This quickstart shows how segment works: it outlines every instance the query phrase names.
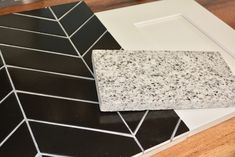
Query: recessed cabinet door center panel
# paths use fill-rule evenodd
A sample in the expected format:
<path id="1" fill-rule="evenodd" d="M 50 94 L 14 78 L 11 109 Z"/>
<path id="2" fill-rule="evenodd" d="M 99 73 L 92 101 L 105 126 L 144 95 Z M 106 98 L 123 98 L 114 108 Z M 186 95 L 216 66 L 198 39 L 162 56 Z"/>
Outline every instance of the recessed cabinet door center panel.
<path id="1" fill-rule="evenodd" d="M 216 45 L 207 37 L 199 31 L 199 29 L 192 25 L 184 16 L 177 14 L 178 15 L 174 15 L 160 18 L 150 19 L 152 20 L 141 21 L 134 24 L 134 25 L 141 35 L 144 41 L 151 43 L 151 47 L 155 49 L 170 50 L 208 50 L 213 51 L 211 50 L 217 51 L 218 49 Z"/>

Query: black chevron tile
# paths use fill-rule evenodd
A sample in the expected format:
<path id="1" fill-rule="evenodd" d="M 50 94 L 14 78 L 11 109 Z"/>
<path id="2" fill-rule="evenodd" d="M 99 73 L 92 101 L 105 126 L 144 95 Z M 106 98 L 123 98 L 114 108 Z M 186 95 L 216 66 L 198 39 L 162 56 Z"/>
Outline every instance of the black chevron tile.
<path id="1" fill-rule="evenodd" d="M 96 88 L 95 85 L 95 81 L 93 80 L 82 79 L 64 76 L 57 75 L 38 72 L 25 70 L 10 68 L 8 68 L 13 80 L 16 89 L 21 90 L 40 93 L 53 95 L 66 97 L 80 99 L 94 101 L 98 101 L 97 98 Z"/>
<path id="2" fill-rule="evenodd" d="M 9 79 L 7 75 L 7 73 L 5 69 L 6 68 L 4 68 L 0 70 L 0 102 L 12 89 Z"/>
<path id="3" fill-rule="evenodd" d="M 172 134 L 179 119 L 178 115 L 173 111 L 175 110 L 163 110 L 159 111 L 149 111 L 149 112 L 146 117 L 138 131 L 136 135 L 137 138 L 145 150 L 152 147 L 162 143 L 170 139 Z"/>
<path id="4" fill-rule="evenodd" d="M 14 94 L 12 94 L 6 98 L 0 105 L 0 129 L 1 127 L 0 136 L 0 144 L 2 140 L 7 137 L 12 130 L 23 120 L 23 117 L 19 107 L 19 105 Z"/>
<path id="5" fill-rule="evenodd" d="M 76 4 L 81 2 L 77 2 L 75 3 L 71 3 L 60 5 L 55 6 L 51 7 L 51 8 L 55 14 L 57 18 L 60 18 L 65 14 L 76 5 L 78 5 Z"/>
<path id="6" fill-rule="evenodd" d="M 28 32 L 24 32 L 15 30 L 12 30 L 4 28 L 0 28 L 0 33 L 1 35 L 0 39 L 0 43 L 18 46 L 30 48 L 39 49 L 41 50 L 52 51 L 60 53 L 70 54 L 77 55 L 76 51 L 74 49 L 68 40 L 64 38 L 55 37 L 46 35 L 37 34 Z"/>
<path id="7" fill-rule="evenodd" d="M 109 130 L 113 131 L 129 133 L 127 128 L 117 113 L 108 113 L 100 112 L 98 104 L 94 104 L 82 102 L 66 100 L 61 99 L 38 96 L 27 94 L 22 94 L 18 93 L 19 97 L 27 117 L 31 119 L 46 121 L 77 126 L 89 127 L 90 128 Z"/>
<path id="8" fill-rule="evenodd" d="M 21 14 L 32 15 L 33 16 L 45 18 L 54 19 L 54 17 L 50 10 L 47 8 L 44 8 L 35 10 L 28 11 L 20 12 Z"/>
<path id="9" fill-rule="evenodd" d="M 77 32 L 71 38 L 73 42 L 77 48 L 81 55 L 85 53 L 92 45 L 106 30 L 106 29 L 96 16 L 94 16 Z"/>
<path id="10" fill-rule="evenodd" d="M 138 125 L 143 117 L 145 113 L 145 111 L 141 111 L 137 112 L 120 112 L 120 113 L 128 125 L 129 127 L 132 131 L 133 132 L 135 131 Z"/>
<path id="11" fill-rule="evenodd" d="M 3 65 L 3 63 L 1 57 L 0 60 L 0 69 Z M 1 52 L 1 47 L 0 50 Z"/>
<path id="12" fill-rule="evenodd" d="M 87 19 L 93 15 L 93 13 L 83 1 L 82 3 L 77 6 L 63 18 L 60 21 L 63 26 L 69 35 L 70 35 L 82 25 Z"/>
<path id="13" fill-rule="evenodd" d="M 3 46 L 0 46 L 0 48 L 4 57 L 6 64 L 11 65 L 23 67 L 36 69 L 49 71 L 67 74 L 83 76 L 88 77 L 92 77 L 92 75 L 83 62 L 80 58 L 77 58 L 64 56 L 42 52 L 35 51 L 16 48 Z"/>
<path id="14" fill-rule="evenodd" d="M 64 127 L 38 123 L 30 122 L 31 126 L 37 142 L 39 145 L 41 151 L 47 153 L 63 155 L 70 156 L 76 156 L 93 157 L 91 156 L 100 157 L 129 157 L 138 153 L 141 151 L 135 142 L 133 138 L 110 134 L 92 131 Z"/>
<path id="15" fill-rule="evenodd" d="M 9 14 L 11 15 L 0 16 L 0 26 L 10 27 L 11 28 L 22 29 L 26 30 L 39 32 L 43 33 L 47 33 L 52 34 L 65 36 L 64 32 L 63 31 L 60 27 L 58 23 L 54 21 L 43 20 L 29 17 L 15 15 L 13 14 Z"/>
<path id="16" fill-rule="evenodd" d="M 183 121 L 181 121 L 179 126 L 176 132 L 175 137 L 185 133 L 189 131 L 189 129 Z"/>
<path id="17" fill-rule="evenodd" d="M 87 52 L 84 57 L 83 57 L 90 68 L 91 69 L 93 69 L 92 65 L 91 56 L 93 50 L 98 49 L 106 49 L 113 50 L 117 49 L 117 50 L 121 49 L 121 47 L 118 43 L 112 36 L 108 31 L 103 37 L 102 35 L 102 38 Z"/>
<path id="18" fill-rule="evenodd" d="M 0 156 L 3 157 L 34 157 L 37 153 L 33 142 L 30 136 L 30 134 L 25 123 L 23 123 L 15 132 L 14 134 L 10 136 L 10 137 L 0 148 Z"/>

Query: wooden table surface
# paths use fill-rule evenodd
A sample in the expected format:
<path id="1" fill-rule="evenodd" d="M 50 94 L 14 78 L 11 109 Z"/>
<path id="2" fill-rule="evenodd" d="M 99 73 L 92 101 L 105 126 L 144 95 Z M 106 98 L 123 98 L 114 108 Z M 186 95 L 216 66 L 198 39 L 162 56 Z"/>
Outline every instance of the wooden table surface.
<path id="1" fill-rule="evenodd" d="M 218 125 L 195 135 L 176 145 L 153 156 L 154 157 L 235 157 L 235 117 Z M 197 0 L 199 3 L 210 11 L 226 23 L 235 29 L 235 0 Z M 84 0 L 90 7 L 94 12 L 100 11 L 132 5 L 149 2 L 155 0 Z M 72 2 L 79 0 L 44 0 L 27 5 L 4 8 L 0 8 L 0 15 L 27 10 L 29 10 L 48 6 Z"/>

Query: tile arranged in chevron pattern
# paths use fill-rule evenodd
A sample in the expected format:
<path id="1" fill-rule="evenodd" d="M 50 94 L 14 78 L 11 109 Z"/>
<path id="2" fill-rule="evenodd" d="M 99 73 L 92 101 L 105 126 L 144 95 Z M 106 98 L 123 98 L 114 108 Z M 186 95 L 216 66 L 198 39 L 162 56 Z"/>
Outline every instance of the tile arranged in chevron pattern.
<path id="1" fill-rule="evenodd" d="M 127 112 L 122 112 L 108 113 L 100 112 L 98 102 L 91 61 L 91 54 L 93 49 L 121 49 L 121 47 L 95 15 L 91 11 L 84 2 L 79 2 L 8 15 L 0 17 L 0 105 L 0 156 L 9 157 L 19 156 L 32 157 L 79 156 L 116 157 L 120 156 L 127 157 L 142 153 L 152 147 L 175 138 L 175 137 L 188 132 L 188 128 L 173 110 L 159 111 Z"/>

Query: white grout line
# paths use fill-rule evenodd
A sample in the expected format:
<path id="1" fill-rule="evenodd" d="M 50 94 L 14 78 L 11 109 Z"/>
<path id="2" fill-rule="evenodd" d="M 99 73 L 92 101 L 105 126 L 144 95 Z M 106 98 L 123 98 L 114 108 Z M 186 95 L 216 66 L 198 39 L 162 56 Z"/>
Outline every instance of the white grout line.
<path id="1" fill-rule="evenodd" d="M 8 29 L 13 30 L 24 32 L 32 33 L 37 34 L 43 35 L 56 37 L 61 38 L 67 39 L 65 36 L 53 34 L 40 32 L 36 31 L 28 30 L 19 28 L 15 28 L 11 27 L 3 26 L 0 25 L 0 28 Z"/>
<path id="2" fill-rule="evenodd" d="M 23 119 L 12 131 L 8 134 L 6 138 L 4 138 L 4 140 L 0 143 L 0 147 L 2 147 L 3 144 L 14 134 L 19 127 L 23 124 L 25 120 Z"/>
<path id="3" fill-rule="evenodd" d="M 14 92 L 12 91 L 10 92 L 1 100 L 0 101 L 0 105 L 4 100 L 5 102 L 5 98 L 6 99 Z"/>
<path id="4" fill-rule="evenodd" d="M 172 142 L 178 129 L 181 122 L 181 121 L 180 117 L 179 120 L 178 120 L 173 132 L 170 139 L 170 142 Z"/>
<path id="5" fill-rule="evenodd" d="M 41 155 L 53 157 L 74 157 L 72 156 L 59 155 L 47 153 L 40 153 Z"/>
<path id="6" fill-rule="evenodd" d="M 143 116 L 137 127 L 134 132 L 134 135 L 136 135 L 139 129 L 144 121 L 145 118 L 149 112 L 149 110 L 147 110 Z"/>
<path id="7" fill-rule="evenodd" d="M 59 21 L 63 18 L 73 10 L 79 5 L 83 2 L 81 1 L 79 2 L 69 10 L 59 18 L 57 17 Z M 52 8 L 52 10 L 53 10 L 53 9 Z"/>
<path id="8" fill-rule="evenodd" d="M 9 72 L 7 66 L 6 68 L 6 72 L 11 85 L 14 93 L 16 97 L 18 104 L 23 115 L 24 119 L 26 123 L 31 136 L 33 142 L 38 153 L 39 152 L 40 152 L 39 148 L 36 141 L 30 126 L 25 113 L 23 109 L 22 105 L 16 92 L 16 90 L 12 79 Z M 4 59 L 1 50 L 0 52 L 0 57 L 2 60 L 4 66 L 6 66 L 6 63 Z"/>
<path id="9" fill-rule="evenodd" d="M 120 113 L 121 112 L 117 112 L 117 113 L 121 119 L 128 129 L 133 136 L 133 133 L 129 126 L 125 120 Z"/>
<path id="10" fill-rule="evenodd" d="M 80 26 L 68 37 L 71 38 L 72 38 L 74 34 L 78 32 L 82 27 L 92 19 L 95 15 L 94 14 L 90 17 Z"/>
<path id="11" fill-rule="evenodd" d="M 123 122 L 126 126 L 130 132 L 134 139 L 137 145 L 138 145 L 142 152 L 144 152 L 144 150 L 138 139 L 136 137 L 133 132 L 130 128 L 126 121 L 125 120 L 120 113 L 121 112 L 117 112 L 119 116 L 122 120 Z"/>
<path id="12" fill-rule="evenodd" d="M 42 157 L 42 154 L 41 153 L 37 153 L 34 157 Z"/>
<path id="13" fill-rule="evenodd" d="M 140 143 L 136 136 L 133 136 L 134 139 L 137 144 L 143 153 L 144 153 L 145 150 L 144 149 Z"/>
<path id="14" fill-rule="evenodd" d="M 63 76 L 75 78 L 82 79 L 90 80 L 94 80 L 94 78 L 93 78 L 82 76 L 75 75 L 62 73 L 55 72 L 43 70 L 33 69 L 35 68 L 29 68 L 17 66 L 12 65 L 8 65 L 5 67 L 11 68 L 20 69 L 24 70 L 33 71 L 37 72 L 50 74 Z"/>
<path id="15" fill-rule="evenodd" d="M 82 56 L 83 57 L 89 52 L 91 48 L 93 48 L 94 45 L 105 35 L 108 31 L 107 29 L 94 43 L 90 46 Z"/>
<path id="16" fill-rule="evenodd" d="M 57 126 L 65 127 L 70 128 L 78 129 L 90 131 L 94 131 L 97 132 L 110 134 L 122 136 L 129 137 L 133 138 L 131 137 L 134 137 L 130 134 L 124 133 L 113 131 L 99 129 L 86 127 L 80 126 L 71 125 L 58 123 L 45 121 L 40 120 L 28 119 L 30 123 L 31 122 L 35 122 L 39 123 L 52 125 Z"/>
<path id="17" fill-rule="evenodd" d="M 58 19 L 52 9 L 49 7 L 49 9 L 53 15 L 60 26 L 62 30 L 63 30 L 67 37 L 69 41 L 77 53 L 81 58 L 83 62 L 87 68 L 93 76 L 94 78 L 94 75 L 92 71 L 89 67 L 85 61 L 81 56 L 81 55 L 74 44 L 70 38 L 68 34 L 60 22 L 59 20 L 58 22 Z"/>
<path id="18" fill-rule="evenodd" d="M 24 47 L 13 45 L 0 43 L 0 46 L 3 46 L 16 48 L 28 50 L 41 52 L 51 54 L 63 56 L 77 58 L 82 58 L 79 56 L 73 55 L 61 53 L 57 52 L 44 50 L 31 48 Z"/>
<path id="19" fill-rule="evenodd" d="M 1 66 L 0 68 L 0 72 L 3 68 L 4 70 L 4 66 Z"/>
<path id="20" fill-rule="evenodd" d="M 26 14 L 18 13 L 13 13 L 13 15 L 23 16 L 33 18 L 44 20 L 50 21 L 54 21 L 54 22 L 57 20 L 48 18 L 36 16 Z"/>
<path id="21" fill-rule="evenodd" d="M 31 92 L 20 90 L 16 90 L 17 93 L 28 94 L 33 95 L 46 97 L 60 99 L 73 101 L 80 102 L 95 104 L 98 104 L 98 102 L 86 100 L 71 98 L 60 96 L 58 96 L 46 94 Z"/>

